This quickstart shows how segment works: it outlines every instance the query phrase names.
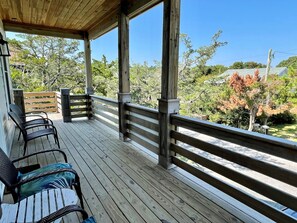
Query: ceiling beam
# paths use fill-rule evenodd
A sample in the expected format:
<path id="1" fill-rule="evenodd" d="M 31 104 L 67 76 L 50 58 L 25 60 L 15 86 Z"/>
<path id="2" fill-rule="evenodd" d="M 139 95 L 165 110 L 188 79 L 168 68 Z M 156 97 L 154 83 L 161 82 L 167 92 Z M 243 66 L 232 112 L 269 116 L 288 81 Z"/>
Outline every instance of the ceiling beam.
<path id="1" fill-rule="evenodd" d="M 119 11 L 117 10 L 113 12 L 112 12 L 107 20 L 103 21 L 102 21 L 94 26 L 89 30 L 89 38 L 91 39 L 95 39 L 101 36 L 110 31 L 118 26 L 118 15 Z M 131 19 L 144 12 L 158 4 L 164 1 L 162 0 L 128 0 L 127 3 L 128 1 L 126 8 L 128 17 Z"/>
<path id="2" fill-rule="evenodd" d="M 21 33 L 32 34 L 49 36 L 66 38 L 83 40 L 84 38 L 84 32 L 82 31 L 66 29 L 57 28 L 41 26 L 33 25 L 29 24 L 17 23 L 5 21 L 3 21 L 3 23 L 5 31 L 17 32 Z"/>

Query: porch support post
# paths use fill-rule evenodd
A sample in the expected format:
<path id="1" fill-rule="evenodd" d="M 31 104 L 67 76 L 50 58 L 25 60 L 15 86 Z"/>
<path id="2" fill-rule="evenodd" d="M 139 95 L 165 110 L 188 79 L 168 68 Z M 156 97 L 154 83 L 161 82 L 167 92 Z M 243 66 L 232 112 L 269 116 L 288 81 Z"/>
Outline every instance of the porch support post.
<path id="1" fill-rule="evenodd" d="M 180 0 L 164 0 L 163 28 L 163 39 L 162 60 L 162 64 L 161 99 L 159 99 L 159 121 L 160 129 L 159 138 L 160 136 L 159 147 L 160 151 L 159 156 L 159 164 L 165 168 L 170 168 L 171 164 L 171 158 L 170 145 L 172 141 L 170 135 L 170 131 L 176 127 L 170 124 L 170 115 L 174 113 L 178 113 L 179 109 L 179 99 L 177 99 L 178 67 L 179 38 L 180 26 Z"/>
<path id="2" fill-rule="evenodd" d="M 89 41 L 88 33 L 85 33 L 84 40 L 84 44 L 85 62 L 85 66 L 86 80 L 86 84 L 85 93 L 89 95 L 93 94 L 92 78 L 92 74 L 91 57 L 90 40 Z"/>
<path id="3" fill-rule="evenodd" d="M 70 100 L 70 89 L 66 88 L 62 88 L 64 89 L 60 89 L 61 93 L 61 104 L 62 110 L 63 122 L 69 122 L 73 121 L 71 119 Z"/>
<path id="4" fill-rule="evenodd" d="M 14 103 L 15 104 L 19 106 L 23 113 L 25 113 L 24 97 L 23 90 L 21 89 L 13 89 Z"/>
<path id="5" fill-rule="evenodd" d="M 119 89 L 118 96 L 119 128 L 119 134 L 120 138 L 124 141 L 128 141 L 127 134 L 127 123 L 126 114 L 125 103 L 129 103 L 131 100 L 130 87 L 129 64 L 129 19 L 127 15 L 127 11 L 125 7 L 127 4 L 125 0 L 121 0 L 121 9 L 119 13 L 118 30 L 118 46 L 119 46 L 118 50 L 119 56 L 118 54 L 119 62 Z"/>

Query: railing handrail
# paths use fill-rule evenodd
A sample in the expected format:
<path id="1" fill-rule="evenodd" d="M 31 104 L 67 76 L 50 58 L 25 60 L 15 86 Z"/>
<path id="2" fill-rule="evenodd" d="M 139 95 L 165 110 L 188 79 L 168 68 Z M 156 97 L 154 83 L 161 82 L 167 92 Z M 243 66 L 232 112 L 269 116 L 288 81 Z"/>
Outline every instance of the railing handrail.
<path id="1" fill-rule="evenodd" d="M 157 109 L 155 109 L 151 108 L 136 104 L 132 103 L 128 103 L 124 104 L 128 107 L 129 107 L 141 110 L 154 114 L 158 115 L 159 113 Z"/>
<path id="2" fill-rule="evenodd" d="M 240 145 L 244 146 L 266 153 L 284 158 L 293 161 L 297 162 L 297 143 L 292 141 L 275 137 L 253 132 L 232 127 L 222 125 L 192 118 L 175 114 L 174 113 L 171 117 L 172 124 L 202 133 L 227 141 Z"/>
<path id="3" fill-rule="evenodd" d="M 112 99 L 102 96 L 94 95 L 90 95 L 91 98 L 93 98 L 105 101 L 116 104 L 118 104 L 118 100 Z"/>

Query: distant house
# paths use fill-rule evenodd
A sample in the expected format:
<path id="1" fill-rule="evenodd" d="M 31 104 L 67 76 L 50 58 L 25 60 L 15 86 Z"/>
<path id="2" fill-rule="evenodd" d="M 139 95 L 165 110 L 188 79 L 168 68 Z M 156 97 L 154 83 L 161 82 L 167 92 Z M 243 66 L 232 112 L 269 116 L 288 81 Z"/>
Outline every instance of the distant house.
<path id="1" fill-rule="evenodd" d="M 256 70 L 260 71 L 259 72 L 259 75 L 262 79 L 266 73 L 266 68 L 254 68 L 252 69 L 229 69 L 227 70 L 223 73 L 219 75 L 214 79 L 206 81 L 206 83 L 219 84 L 226 82 L 234 73 L 238 73 L 238 75 L 243 77 L 244 76 L 249 75 L 247 74 L 253 75 Z M 287 74 L 288 70 L 287 67 L 277 67 L 275 68 L 270 68 L 270 70 L 269 74 L 275 74 L 279 76 L 283 76 L 283 75 Z"/>
<path id="2" fill-rule="evenodd" d="M 259 75 L 262 79 L 266 73 L 266 68 L 256 68 L 252 69 L 229 69 L 225 71 L 225 72 L 220 75 L 219 76 L 219 77 L 227 79 L 231 77 L 234 73 L 238 73 L 240 77 L 241 76 L 245 76 L 249 74 L 252 76 L 257 69 L 259 71 Z M 287 74 L 288 70 L 286 67 L 277 67 L 275 68 L 270 68 L 270 70 L 269 74 L 275 74 L 279 76 L 283 76 L 283 75 Z"/>

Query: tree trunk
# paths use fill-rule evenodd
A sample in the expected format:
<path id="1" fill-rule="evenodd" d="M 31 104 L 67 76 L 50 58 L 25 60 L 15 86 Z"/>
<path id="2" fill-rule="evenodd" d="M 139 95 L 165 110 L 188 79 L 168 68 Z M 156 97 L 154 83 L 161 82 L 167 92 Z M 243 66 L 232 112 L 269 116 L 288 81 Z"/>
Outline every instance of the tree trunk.
<path id="1" fill-rule="evenodd" d="M 257 108 L 252 108 L 250 112 L 249 125 L 248 131 L 253 131 L 253 129 L 254 125 L 257 112 Z"/>

